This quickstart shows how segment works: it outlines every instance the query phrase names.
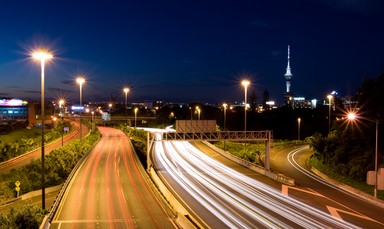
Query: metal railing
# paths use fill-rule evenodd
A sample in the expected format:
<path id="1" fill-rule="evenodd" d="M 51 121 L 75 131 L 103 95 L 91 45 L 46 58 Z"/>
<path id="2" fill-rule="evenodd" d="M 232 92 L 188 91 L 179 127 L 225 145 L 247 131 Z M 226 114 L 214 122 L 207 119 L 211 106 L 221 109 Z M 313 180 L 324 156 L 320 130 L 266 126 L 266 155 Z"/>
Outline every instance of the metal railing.
<path id="1" fill-rule="evenodd" d="M 224 140 L 235 141 L 243 141 L 247 140 L 254 141 L 269 141 L 273 138 L 272 135 L 272 131 L 268 130 L 263 131 L 230 131 L 210 132 L 206 133 L 202 132 L 186 133 L 173 132 L 163 133 L 161 140 L 166 141 L 173 141 L 177 140 L 182 141 L 220 141 Z"/>

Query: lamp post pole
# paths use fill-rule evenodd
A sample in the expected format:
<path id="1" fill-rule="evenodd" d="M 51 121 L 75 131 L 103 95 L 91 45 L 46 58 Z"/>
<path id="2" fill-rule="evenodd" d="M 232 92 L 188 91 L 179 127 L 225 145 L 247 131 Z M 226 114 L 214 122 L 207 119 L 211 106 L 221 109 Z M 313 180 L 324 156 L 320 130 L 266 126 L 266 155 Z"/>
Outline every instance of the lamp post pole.
<path id="1" fill-rule="evenodd" d="M 247 114 L 246 116 L 247 112 L 247 89 L 250 83 L 248 80 L 244 80 L 241 82 L 244 87 L 244 137 L 246 138 L 247 122 L 247 118 L 246 120 Z M 245 141 L 244 147 L 246 147 L 246 143 Z"/>
<path id="2" fill-rule="evenodd" d="M 64 128 L 64 124 L 63 120 L 64 116 L 62 115 L 64 115 L 62 111 L 62 107 L 64 103 L 64 101 L 62 98 L 59 102 L 60 112 L 62 127 L 61 125 L 61 129 L 62 137 L 61 135 L 62 139 L 62 147 L 63 145 L 63 138 Z"/>
<path id="3" fill-rule="evenodd" d="M 224 130 L 226 130 L 226 114 L 227 104 L 225 103 L 223 104 L 224 110 Z"/>
<path id="4" fill-rule="evenodd" d="M 378 184 L 378 133 L 379 121 L 377 118 L 376 120 L 364 119 L 365 120 L 376 123 L 375 124 L 375 169 L 374 174 L 375 178 L 374 187 L 374 198 L 377 198 Z M 356 119 L 357 117 L 356 113 L 352 112 L 350 112 L 349 114 L 348 112 L 347 118 L 352 121 Z"/>
<path id="5" fill-rule="evenodd" d="M 41 153 L 42 173 L 41 181 L 42 195 L 42 209 L 45 210 L 45 158 L 45 143 L 44 145 L 45 135 L 44 131 L 45 125 L 45 112 L 44 105 L 45 107 L 44 100 L 45 102 L 44 93 L 44 84 L 45 72 L 44 74 L 45 68 L 45 61 L 53 58 L 53 55 L 43 50 L 41 50 L 32 54 L 33 58 L 37 60 L 40 60 L 41 66 L 41 106 L 42 134 Z"/>
<path id="6" fill-rule="evenodd" d="M 77 83 L 79 84 L 80 94 L 80 108 L 82 105 L 82 85 L 85 81 L 85 79 L 81 77 L 80 77 L 78 78 L 77 79 Z M 81 110 L 79 118 L 80 130 L 80 143 L 82 140 L 82 129 L 81 118 L 82 112 Z"/>
<path id="7" fill-rule="evenodd" d="M 246 132 L 247 128 L 247 119 L 246 121 L 247 114 L 246 116 L 247 110 L 247 89 L 250 83 L 249 81 L 245 80 L 244 81 L 243 79 L 242 84 L 244 87 L 244 132 Z"/>
<path id="8" fill-rule="evenodd" d="M 300 140 L 300 127 L 301 119 L 299 116 L 298 121 L 298 140 Z"/>
<path id="9" fill-rule="evenodd" d="M 193 120 L 193 111 L 192 107 L 189 107 L 191 115 L 191 120 Z"/>
<path id="10" fill-rule="evenodd" d="M 376 125 L 376 129 L 375 146 L 375 178 L 374 193 L 374 197 L 377 198 L 378 182 L 378 125 L 379 123 L 377 119 L 376 119 L 375 123 Z"/>
<path id="11" fill-rule="evenodd" d="M 137 107 L 134 109 L 135 117 L 135 128 L 136 130 L 136 126 L 137 114 L 138 108 Z"/>
<path id="12" fill-rule="evenodd" d="M 330 133 L 331 125 L 331 101 L 333 97 L 332 95 L 328 95 L 327 97 L 329 101 L 329 117 L 328 115 L 329 123 L 329 131 Z"/>
<path id="13" fill-rule="evenodd" d="M 125 114 L 127 118 L 127 95 L 129 91 L 129 88 L 124 88 L 125 96 Z"/>
<path id="14" fill-rule="evenodd" d="M 227 104 L 225 103 L 223 104 L 224 110 L 224 131 L 226 131 L 226 114 Z M 224 139 L 224 152 L 226 149 L 226 142 Z"/>

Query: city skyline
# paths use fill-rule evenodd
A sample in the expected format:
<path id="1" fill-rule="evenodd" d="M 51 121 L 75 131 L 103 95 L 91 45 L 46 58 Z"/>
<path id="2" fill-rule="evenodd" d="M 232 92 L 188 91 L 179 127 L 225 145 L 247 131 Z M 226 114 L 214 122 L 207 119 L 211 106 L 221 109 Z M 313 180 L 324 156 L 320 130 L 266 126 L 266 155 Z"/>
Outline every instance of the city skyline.
<path id="1" fill-rule="evenodd" d="M 244 1 L 234 3 L 226 2 L 195 3 L 166 2 L 128 3 L 121 0 L 109 5 L 98 2 L 70 2 L 61 3 L 43 2 L 4 3 L 1 10 L 0 22 L 5 33 L 0 39 L 0 74 L 2 81 L 0 88 L 0 97 L 30 98 L 40 100 L 40 82 L 39 65 L 29 58 L 31 50 L 42 46 L 53 51 L 54 59 L 46 65 L 46 98 L 65 97 L 74 102 L 79 101 L 79 89 L 75 82 L 76 75 L 86 76 L 83 94 L 84 101 L 107 100 L 111 97 L 124 101 L 123 87 L 131 87 L 127 100 L 162 100 L 180 102 L 229 102 L 243 99 L 242 78 L 248 78 L 251 82 L 249 94 L 256 93 L 259 103 L 265 90 L 269 91 L 271 99 L 282 103 L 284 98 L 287 57 L 287 45 L 290 45 L 290 65 L 292 72 L 292 91 L 295 96 L 304 96 L 309 99 L 321 97 L 334 90 L 343 95 L 352 95 L 365 77 L 376 77 L 384 72 L 383 66 L 384 35 L 380 13 L 383 8 L 381 1 L 356 1 L 352 3 L 344 1 L 314 0 L 303 3 L 299 1 L 282 1 L 257 3 Z"/>

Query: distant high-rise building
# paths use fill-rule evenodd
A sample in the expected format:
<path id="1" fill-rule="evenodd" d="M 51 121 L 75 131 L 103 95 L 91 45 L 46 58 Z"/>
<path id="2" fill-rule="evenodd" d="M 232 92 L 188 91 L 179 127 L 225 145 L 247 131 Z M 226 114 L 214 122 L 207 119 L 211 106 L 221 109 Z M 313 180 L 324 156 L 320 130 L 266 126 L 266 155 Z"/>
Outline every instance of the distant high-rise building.
<path id="1" fill-rule="evenodd" d="M 291 72 L 290 63 L 290 47 L 288 44 L 288 61 L 285 75 L 286 85 L 286 91 L 284 92 L 284 96 L 285 104 L 292 105 L 293 101 L 293 94 L 291 88 L 291 80 L 293 76 Z"/>

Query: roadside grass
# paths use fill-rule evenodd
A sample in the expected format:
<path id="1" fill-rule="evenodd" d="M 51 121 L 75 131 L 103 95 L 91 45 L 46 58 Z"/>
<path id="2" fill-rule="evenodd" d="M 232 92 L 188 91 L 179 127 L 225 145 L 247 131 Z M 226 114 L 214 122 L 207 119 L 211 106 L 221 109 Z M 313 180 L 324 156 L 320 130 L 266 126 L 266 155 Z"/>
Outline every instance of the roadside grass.
<path id="1" fill-rule="evenodd" d="M 33 128 L 29 129 L 25 128 L 21 129 L 16 129 L 6 134 L 0 134 L 0 143 L 5 144 L 9 144 L 13 143 L 22 138 L 35 138 L 41 135 L 41 129 Z"/>
<path id="2" fill-rule="evenodd" d="M 212 142 L 215 146 L 228 152 L 233 155 L 259 165 L 262 165 L 262 160 L 259 158 L 265 154 L 265 143 L 249 143 L 248 141 L 245 148 L 244 143 L 236 142 L 225 142 L 221 141 L 219 142 Z M 328 176 L 328 177 L 353 188 L 361 191 L 370 195 L 373 195 L 373 186 L 368 184 L 364 181 L 357 181 L 345 176 L 341 176 L 341 175 L 333 171 L 332 169 L 318 161 L 316 157 L 311 157 L 308 162 L 312 166 L 322 173 Z M 274 139 L 271 145 L 271 150 L 275 150 L 279 149 L 283 147 L 287 147 L 299 144 L 304 144 L 304 142 L 293 141 L 283 140 L 276 140 Z M 379 189 L 378 194 L 378 199 L 384 199 L 384 191 Z"/>
<path id="3" fill-rule="evenodd" d="M 265 155 L 265 142 L 246 142 L 248 143 L 240 142 L 220 141 L 218 142 L 212 142 L 212 144 L 221 149 L 224 150 L 237 157 L 259 165 L 263 165 L 263 162 L 261 158 Z M 271 150 L 274 148 L 279 148 L 284 146 L 297 144 L 297 141 L 279 140 L 273 140 L 271 144 Z"/>
<path id="4" fill-rule="evenodd" d="M 317 169 L 317 170 L 326 175 L 332 179 L 356 189 L 373 196 L 373 194 L 374 186 L 366 184 L 366 182 L 362 182 L 354 180 L 348 177 L 340 175 L 340 174 L 333 172 L 333 170 L 326 165 L 322 163 L 315 157 L 311 157 L 309 160 L 309 164 Z M 380 199 L 384 199 L 384 191 L 379 190 L 378 193 L 378 198 Z"/>

